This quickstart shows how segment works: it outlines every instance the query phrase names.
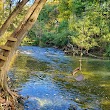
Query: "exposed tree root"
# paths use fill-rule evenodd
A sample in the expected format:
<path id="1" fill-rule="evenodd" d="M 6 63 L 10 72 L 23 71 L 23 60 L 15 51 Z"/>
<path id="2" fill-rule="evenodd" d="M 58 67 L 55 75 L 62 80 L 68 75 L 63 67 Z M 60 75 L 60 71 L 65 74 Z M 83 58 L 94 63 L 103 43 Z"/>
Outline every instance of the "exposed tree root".
<path id="1" fill-rule="evenodd" d="M 12 91 L 11 90 L 9 94 L 8 92 L 10 91 L 6 92 L 5 93 L 2 89 L 0 92 L 0 110 L 19 110 L 20 107 L 20 110 L 23 110 L 23 103 L 19 103 L 22 102 L 23 102 L 23 98 L 21 96 L 17 95 L 17 93 Z"/>

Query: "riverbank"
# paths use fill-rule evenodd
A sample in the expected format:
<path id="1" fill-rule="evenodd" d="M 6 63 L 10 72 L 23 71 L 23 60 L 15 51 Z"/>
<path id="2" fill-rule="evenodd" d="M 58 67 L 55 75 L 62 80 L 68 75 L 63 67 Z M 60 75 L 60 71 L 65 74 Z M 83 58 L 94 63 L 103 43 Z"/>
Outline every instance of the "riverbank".
<path id="1" fill-rule="evenodd" d="M 0 93 L 0 110 L 24 110 L 24 106 L 23 97 L 19 96 L 20 97 L 16 97 L 15 96 L 16 100 L 12 99 L 14 98 L 12 97 L 7 94 L 7 97 L 5 94 L 7 93 L 1 92 Z M 17 95 L 17 92 L 16 93 Z"/>

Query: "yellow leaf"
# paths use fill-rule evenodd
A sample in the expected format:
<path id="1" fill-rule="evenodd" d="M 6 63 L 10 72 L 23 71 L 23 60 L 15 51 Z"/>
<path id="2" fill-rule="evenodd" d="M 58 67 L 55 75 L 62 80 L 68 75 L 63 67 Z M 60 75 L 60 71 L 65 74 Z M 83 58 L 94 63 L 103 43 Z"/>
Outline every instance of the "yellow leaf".
<path id="1" fill-rule="evenodd" d="M 0 0 L 0 10 L 4 9 L 3 8 L 3 2 L 4 1 Z"/>

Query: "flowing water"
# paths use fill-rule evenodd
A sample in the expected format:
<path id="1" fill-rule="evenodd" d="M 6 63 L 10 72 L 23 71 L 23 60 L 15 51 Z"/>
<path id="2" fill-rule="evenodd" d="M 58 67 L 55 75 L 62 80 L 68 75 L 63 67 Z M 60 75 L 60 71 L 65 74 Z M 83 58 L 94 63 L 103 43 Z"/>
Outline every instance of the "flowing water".
<path id="1" fill-rule="evenodd" d="M 87 58 L 83 58 L 82 61 L 82 73 L 84 76 L 84 80 L 79 82 L 75 80 L 71 73 L 72 73 L 73 69 L 74 69 L 79 66 L 79 58 L 77 57 L 70 57 L 65 55 L 62 51 L 52 48 L 44 48 L 29 46 L 24 46 L 19 48 L 19 54 L 11 68 L 9 72 L 10 77 L 12 78 L 13 84 L 12 86 L 16 89 L 19 90 L 19 94 L 20 94 L 26 98 L 24 105 L 25 109 L 26 110 L 110 110 L 110 61 L 106 60 L 102 60 Z"/>

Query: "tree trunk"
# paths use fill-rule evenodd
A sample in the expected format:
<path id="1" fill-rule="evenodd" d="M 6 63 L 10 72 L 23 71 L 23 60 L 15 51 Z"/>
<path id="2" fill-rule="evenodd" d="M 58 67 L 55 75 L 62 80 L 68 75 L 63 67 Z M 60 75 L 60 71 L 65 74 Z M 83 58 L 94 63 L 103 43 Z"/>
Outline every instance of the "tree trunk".
<path id="1" fill-rule="evenodd" d="M 14 98 L 15 97 L 13 96 L 17 94 L 12 94 L 14 93 L 9 89 L 7 82 L 7 74 L 8 68 L 10 64 L 10 62 L 13 56 L 14 55 L 17 48 L 20 44 L 21 42 L 28 30 L 30 30 L 33 25 L 36 21 L 40 12 L 47 0 L 38 0 L 40 1 L 35 0 L 34 4 L 31 7 L 28 11 L 28 12 L 24 20 L 23 21 L 18 27 L 12 34 L 10 37 L 11 38 L 13 38 L 17 40 L 13 41 L 8 40 L 5 44 L 5 46 L 10 47 L 11 49 L 10 51 L 2 50 L 0 53 L 2 55 L 8 59 L 5 61 L 0 60 L 0 68 L 1 66 L 0 71 L 0 88 L 4 91 L 10 95 Z"/>
<path id="2" fill-rule="evenodd" d="M 35 9 L 38 5 L 40 1 L 41 0 L 35 0 L 34 4 L 29 8 L 28 12 L 21 23 L 20 24 L 14 32 L 13 32 L 11 36 L 14 37 L 18 34 L 18 32 L 21 28 L 22 26 L 26 24 L 27 21 Z"/>
<path id="3" fill-rule="evenodd" d="M 23 1 L 19 2 L 13 11 L 9 16 L 0 29 L 0 37 L 3 35 L 13 21 L 14 19 L 23 8 L 24 6 L 29 0 L 21 0 Z"/>

